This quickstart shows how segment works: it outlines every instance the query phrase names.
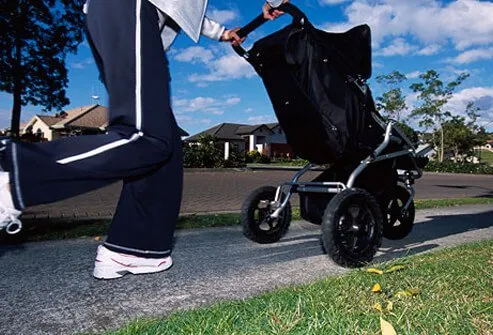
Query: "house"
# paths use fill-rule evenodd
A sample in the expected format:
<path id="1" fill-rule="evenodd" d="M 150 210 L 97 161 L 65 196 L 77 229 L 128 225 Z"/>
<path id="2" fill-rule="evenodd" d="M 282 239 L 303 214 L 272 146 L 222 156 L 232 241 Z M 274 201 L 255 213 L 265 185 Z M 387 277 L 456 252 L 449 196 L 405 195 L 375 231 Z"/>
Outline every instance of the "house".
<path id="1" fill-rule="evenodd" d="M 58 138 L 70 136 L 75 136 L 85 134 L 96 134 L 104 132 L 108 124 L 107 117 L 107 108 L 99 105 L 92 105 L 75 108 L 67 111 L 63 111 L 54 115 L 35 115 L 21 130 L 20 135 L 26 138 L 29 134 L 34 135 L 41 140 L 51 141 Z"/>
<path id="2" fill-rule="evenodd" d="M 273 157 L 283 155 L 288 155 L 292 157 L 292 151 L 290 147 L 287 143 L 285 134 L 278 123 L 252 125 L 228 123 L 222 123 L 195 135 L 185 139 L 185 142 L 191 144 L 198 143 L 201 137 L 205 135 L 213 136 L 217 140 L 224 145 L 224 156 L 226 160 L 233 145 L 240 152 L 254 151 L 255 150 L 269 157 Z"/>
<path id="3" fill-rule="evenodd" d="M 58 113 L 54 115 L 36 115 L 26 124 L 21 126 L 20 136 L 29 139 L 35 139 L 39 141 L 51 141 L 55 139 L 64 137 L 104 133 L 108 125 L 108 111 L 107 107 L 96 105 L 91 105 L 76 108 Z M 180 135 L 183 137 L 190 135 L 180 127 Z"/>
<path id="4" fill-rule="evenodd" d="M 483 148 L 490 150 L 492 150 L 493 148 L 493 140 L 487 140 L 485 144 L 484 143 Z"/>

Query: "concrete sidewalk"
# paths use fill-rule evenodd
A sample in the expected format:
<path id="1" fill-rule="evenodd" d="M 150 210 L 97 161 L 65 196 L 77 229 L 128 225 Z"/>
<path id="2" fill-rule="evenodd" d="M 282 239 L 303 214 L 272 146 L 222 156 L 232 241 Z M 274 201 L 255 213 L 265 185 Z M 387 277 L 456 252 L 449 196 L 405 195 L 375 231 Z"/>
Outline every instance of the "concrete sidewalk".
<path id="1" fill-rule="evenodd" d="M 242 236 L 240 227 L 187 230 L 177 232 L 173 268 L 164 273 L 141 276 L 129 276 L 113 281 L 96 281 L 91 275 L 97 242 L 91 239 L 82 239 L 34 243 L 11 246 L 0 246 L 0 335 L 23 334 L 72 334 L 80 332 L 99 332 L 120 327 L 136 318 L 147 318 L 164 316 L 176 310 L 206 305 L 223 299 L 243 299 L 278 287 L 307 282 L 333 275 L 344 273 L 348 270 L 335 265 L 321 250 L 319 238 L 320 227 L 304 222 L 294 222 L 286 237 L 276 244 L 262 245 L 251 242 Z M 406 239 L 399 241 L 385 241 L 375 261 L 382 261 L 474 241 L 493 239 L 493 208 L 483 205 L 417 211 L 415 230 Z"/>

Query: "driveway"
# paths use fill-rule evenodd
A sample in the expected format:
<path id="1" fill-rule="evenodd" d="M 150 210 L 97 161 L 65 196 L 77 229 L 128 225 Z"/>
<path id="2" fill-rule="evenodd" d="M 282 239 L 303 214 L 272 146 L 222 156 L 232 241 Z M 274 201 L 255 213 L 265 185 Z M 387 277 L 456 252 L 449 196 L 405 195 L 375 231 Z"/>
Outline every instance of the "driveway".
<path id="1" fill-rule="evenodd" d="M 239 227 L 186 230 L 177 232 L 173 268 L 164 273 L 141 276 L 129 276 L 113 281 L 96 281 L 91 275 L 97 242 L 91 239 L 82 239 L 36 243 L 0 247 L 0 334 L 71 334 L 79 332 L 99 332 L 110 329 L 115 329 L 138 317 L 157 317 L 166 315 L 176 310 L 206 305 L 219 300 L 246 298 L 277 287 L 308 282 L 313 280 L 343 273 L 348 271 L 332 263 L 326 255 L 322 254 L 319 239 L 320 227 L 304 222 L 292 223 L 290 231 L 280 242 L 269 245 L 259 245 L 244 238 Z M 493 239 L 492 206 L 478 205 L 434 210 L 417 211 L 415 230 L 406 239 L 399 241 L 385 241 L 375 260 L 381 261 L 478 240 Z"/>
<path id="2" fill-rule="evenodd" d="M 181 214 L 216 212 L 234 212 L 240 210 L 243 202 L 249 193 L 259 186 L 268 185 L 277 185 L 292 179 L 294 171 L 236 171 L 227 170 L 223 171 L 195 172 L 185 172 L 183 198 Z M 23 219 L 50 218 L 82 218 L 109 217 L 113 214 L 121 188 L 120 184 L 115 184 L 102 189 L 56 203 L 27 208 Z M 443 174 L 426 173 L 422 178 L 416 182 L 416 199 L 476 197 L 493 197 L 493 176 L 484 175 Z M 304 180 L 315 177 L 317 173 L 309 173 Z M 292 204 L 298 204 L 296 197 Z"/>

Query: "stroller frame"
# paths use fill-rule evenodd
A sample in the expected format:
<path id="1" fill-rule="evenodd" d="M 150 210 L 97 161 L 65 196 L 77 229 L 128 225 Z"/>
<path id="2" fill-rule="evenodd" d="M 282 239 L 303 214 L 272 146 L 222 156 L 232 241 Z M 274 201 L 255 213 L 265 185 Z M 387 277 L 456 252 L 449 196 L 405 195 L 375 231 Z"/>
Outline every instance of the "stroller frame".
<path id="1" fill-rule="evenodd" d="M 369 153 L 361 142 L 356 142 L 356 155 L 347 161 L 343 160 L 319 158 L 314 142 L 294 142 L 298 144 L 294 151 L 300 151 L 310 162 L 294 174 L 292 179 L 277 186 L 262 186 L 250 193 L 243 205 L 240 219 L 245 237 L 259 243 L 275 243 L 288 232 L 292 216 L 290 200 L 295 193 L 300 194 L 300 203 L 301 215 L 306 221 L 322 226 L 321 242 L 324 249 L 333 261 L 343 266 L 353 267 L 364 266 L 372 260 L 382 242 L 382 237 L 393 239 L 402 239 L 410 233 L 414 223 L 415 208 L 413 199 L 415 195 L 414 181 L 422 177 L 422 169 L 426 160 L 416 150 L 413 144 L 397 126 L 394 120 L 386 122 L 381 119 L 373 106 L 367 105 L 365 120 L 369 121 L 367 129 L 373 128 L 372 133 L 374 137 L 363 143 L 371 144 Z M 353 85 L 352 89 L 367 99 L 365 104 L 374 103 L 365 80 L 371 76 L 371 62 L 367 61 L 369 55 L 370 40 L 367 37 L 361 49 L 361 58 L 353 59 L 353 63 L 358 65 L 356 71 L 345 72 L 345 84 Z M 288 2 L 279 8 L 293 17 L 293 26 L 297 32 L 311 26 L 303 12 Z M 254 66 L 261 76 L 266 73 L 260 60 L 262 52 L 258 50 L 251 54 L 247 51 L 240 46 L 233 46 L 236 52 Z M 264 23 L 265 19 L 260 15 L 236 33 L 243 38 Z M 320 168 L 324 172 L 313 181 L 300 181 L 302 175 Z M 326 124 L 332 127 L 332 136 L 338 136 L 337 129 L 329 119 Z M 299 143 L 310 146 L 309 154 L 300 150 Z M 384 172 L 392 168 L 392 174 L 388 178 L 379 172 L 381 167 Z M 362 36 L 368 36 L 366 30 L 351 30 Z M 273 90 L 268 93 L 276 98 L 281 90 Z M 346 35 L 351 42 L 359 35 Z M 296 129 L 291 122 L 286 124 L 291 131 Z M 322 153 L 328 148 L 325 144 L 318 153 Z M 278 55 L 283 49 L 274 49 L 274 54 Z M 305 123 L 302 129 L 306 130 L 310 123 Z M 350 162 L 349 167 L 339 165 Z M 316 118 L 307 120 L 322 122 Z M 352 52 L 355 50 L 350 48 L 345 51 Z M 277 101 L 278 107 L 284 101 Z M 325 140 L 319 136 L 313 138 Z M 385 179 L 378 180 L 377 175 Z M 329 166 L 321 165 L 329 162 Z"/>
<path id="2" fill-rule="evenodd" d="M 338 193 L 342 191 L 353 187 L 357 177 L 371 164 L 381 161 L 399 157 L 410 156 L 415 168 L 416 176 L 412 171 L 408 170 L 398 175 L 398 180 L 405 184 L 406 188 L 411 192 L 411 196 L 401 209 L 401 215 L 407 211 L 415 196 L 414 181 L 422 176 L 422 170 L 417 164 L 414 158 L 418 155 L 412 143 L 408 140 L 406 136 L 403 136 L 398 128 L 394 127 L 395 121 L 390 121 L 387 125 L 384 139 L 382 143 L 375 149 L 373 153 L 360 162 L 360 163 L 352 172 L 346 184 L 339 182 L 299 182 L 299 179 L 306 173 L 319 165 L 309 163 L 294 175 L 292 181 L 284 183 L 278 186 L 274 200 L 270 205 L 277 209 L 273 213 L 268 216 L 267 220 L 272 219 L 278 219 L 281 212 L 285 209 L 293 194 L 294 193 Z M 399 137 L 406 142 L 410 149 L 382 155 L 381 154 L 387 147 L 392 140 L 398 140 L 392 134 L 392 130 L 396 131 L 400 135 Z M 281 203 L 281 197 L 284 193 L 285 197 Z M 285 187 L 289 191 L 283 192 Z"/>

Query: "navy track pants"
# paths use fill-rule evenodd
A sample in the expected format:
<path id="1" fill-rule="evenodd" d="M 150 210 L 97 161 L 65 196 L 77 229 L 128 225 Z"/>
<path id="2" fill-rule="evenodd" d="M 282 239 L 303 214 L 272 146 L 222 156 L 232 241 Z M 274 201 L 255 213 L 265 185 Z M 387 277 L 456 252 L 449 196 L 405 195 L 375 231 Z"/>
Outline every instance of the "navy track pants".
<path id="1" fill-rule="evenodd" d="M 169 78 L 168 64 L 160 37 L 156 8 L 146 0 L 91 0 L 87 17 L 88 40 L 109 96 L 109 123 L 106 134 L 65 138 L 45 143 L 33 143 L 13 142 L 8 145 L 2 166 L 10 173 L 14 203 L 18 209 L 59 200 L 78 195 L 123 179 L 123 188 L 105 246 L 114 251 L 153 258 L 164 257 L 171 253 L 174 232 L 180 208 L 183 179 L 183 167 L 182 146 L 177 124 L 170 107 Z"/>

